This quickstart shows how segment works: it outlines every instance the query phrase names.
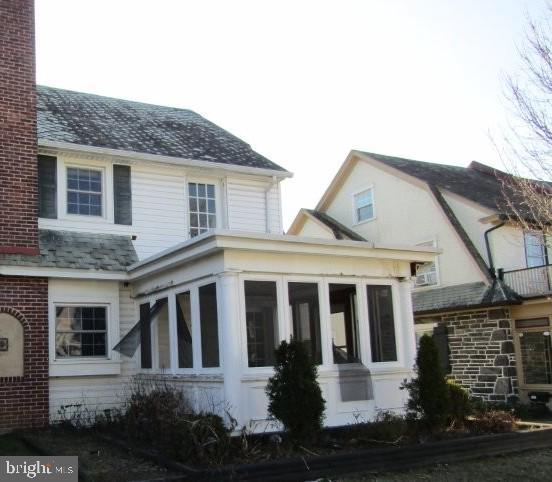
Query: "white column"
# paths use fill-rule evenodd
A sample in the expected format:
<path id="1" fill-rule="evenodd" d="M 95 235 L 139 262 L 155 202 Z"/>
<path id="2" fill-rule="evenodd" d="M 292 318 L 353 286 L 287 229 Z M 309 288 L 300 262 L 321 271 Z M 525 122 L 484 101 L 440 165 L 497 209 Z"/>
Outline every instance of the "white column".
<path id="1" fill-rule="evenodd" d="M 243 425 L 244 421 L 242 402 L 242 389 L 241 385 L 242 367 L 242 351 L 240 317 L 239 282 L 237 273 L 224 273 L 219 276 L 218 283 L 218 316 L 220 328 L 221 339 L 219 344 L 221 352 L 221 366 L 224 377 L 224 390 L 225 400 L 232 415 L 237 421 L 239 426 Z"/>
<path id="2" fill-rule="evenodd" d="M 400 303 L 401 311 L 402 328 L 403 338 L 403 357 L 405 368 L 412 369 L 415 363 L 416 351 L 416 345 L 414 321 L 412 300 L 411 293 L 411 282 L 408 278 L 399 282 Z"/>

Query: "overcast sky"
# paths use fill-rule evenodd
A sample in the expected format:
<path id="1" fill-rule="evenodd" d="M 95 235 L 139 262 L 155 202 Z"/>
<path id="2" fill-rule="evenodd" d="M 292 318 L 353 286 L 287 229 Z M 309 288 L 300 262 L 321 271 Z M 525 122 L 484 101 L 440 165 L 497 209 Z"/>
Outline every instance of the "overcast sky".
<path id="1" fill-rule="evenodd" d="M 474 160 L 501 166 L 488 133 L 497 134 L 507 118 L 507 106 L 503 98 L 503 75 L 516 72 L 519 62 L 516 46 L 522 44 L 527 12 L 537 18 L 543 13 L 543 0 L 275 0 L 36 0 L 37 46 L 37 79 L 40 84 L 154 103 L 192 109 L 251 144 L 252 148 L 296 174 L 283 183 L 284 224 L 287 229 L 299 208 L 314 206 L 350 150 L 354 149 L 463 166 Z"/>

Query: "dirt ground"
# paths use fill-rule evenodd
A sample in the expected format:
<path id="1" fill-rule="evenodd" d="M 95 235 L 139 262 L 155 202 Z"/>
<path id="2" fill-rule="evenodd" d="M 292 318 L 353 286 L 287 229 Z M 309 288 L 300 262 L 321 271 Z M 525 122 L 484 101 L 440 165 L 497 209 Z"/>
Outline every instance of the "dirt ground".
<path id="1" fill-rule="evenodd" d="M 552 480 L 552 448 L 531 452 L 525 452 L 515 455 L 491 457 L 455 464 L 445 465 L 416 469 L 407 472 L 376 474 L 365 474 L 352 477 L 338 478 L 339 482 L 376 482 L 428 481 L 451 482 L 477 482 L 482 481 L 487 482 L 510 481 L 547 481 Z"/>

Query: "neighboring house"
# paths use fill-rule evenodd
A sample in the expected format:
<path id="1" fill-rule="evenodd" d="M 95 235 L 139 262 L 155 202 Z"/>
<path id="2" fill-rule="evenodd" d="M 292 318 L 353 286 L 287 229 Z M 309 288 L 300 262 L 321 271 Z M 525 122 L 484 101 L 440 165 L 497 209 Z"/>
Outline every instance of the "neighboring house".
<path id="1" fill-rule="evenodd" d="M 265 384 L 272 371 L 275 346 L 292 335 L 303 342 L 320 365 L 320 380 L 327 405 L 327 425 L 349 424 L 356 412 L 370 418 L 380 409 L 402 408 L 404 400 L 398 385 L 411 373 L 415 350 L 409 276 L 411 262 L 430 262 L 438 251 L 431 247 L 400 247 L 357 241 L 288 236 L 282 233 L 280 182 L 291 174 L 251 149 L 249 145 L 194 112 L 44 87 L 34 87 L 33 1 L 10 0 L 0 3 L 0 20 L 10 22 L 11 29 L 0 29 L 0 120 L 0 180 L 2 228 L 0 235 L 0 430 L 40 425 L 79 404 L 98 411 L 119 405 L 132 375 L 161 380 L 181 388 L 199 409 L 228 409 L 240 424 L 267 420 Z"/>
<path id="2" fill-rule="evenodd" d="M 333 239 L 363 239 L 381 243 L 395 243 L 438 248 L 442 250 L 436 262 L 412 265 L 413 303 L 417 335 L 435 332 L 446 369 L 474 395 L 496 401 L 515 399 L 519 393 L 525 401 L 531 395 L 545 402 L 552 391 L 551 302 L 551 273 L 546 242 L 538 231 L 524 232 L 508 220 L 503 185 L 492 168 L 473 161 L 467 168 L 409 160 L 352 150 L 314 210 L 301 209 L 289 230 L 290 234 Z"/>

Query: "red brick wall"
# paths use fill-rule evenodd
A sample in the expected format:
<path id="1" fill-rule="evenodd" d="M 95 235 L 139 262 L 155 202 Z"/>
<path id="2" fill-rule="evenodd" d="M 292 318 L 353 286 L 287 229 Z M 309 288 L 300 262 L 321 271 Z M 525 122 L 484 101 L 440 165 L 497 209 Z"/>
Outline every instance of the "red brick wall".
<path id="1" fill-rule="evenodd" d="M 48 282 L 47 278 L 11 277 L 0 276 L 0 312 L 8 313 L 19 319 L 24 328 L 24 377 L 0 378 L 0 431 L 23 427 L 35 427 L 47 424 L 48 420 L 49 398 L 48 375 Z"/>
<path id="2" fill-rule="evenodd" d="M 37 206 L 38 201 L 37 184 L 37 163 L 36 104 L 34 40 L 34 0 L 0 0 L 0 181 L 0 252 L 17 252 L 27 254 L 37 254 L 38 247 Z"/>

